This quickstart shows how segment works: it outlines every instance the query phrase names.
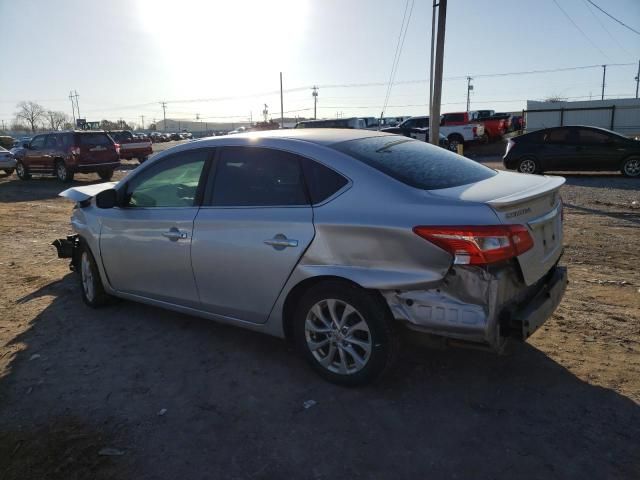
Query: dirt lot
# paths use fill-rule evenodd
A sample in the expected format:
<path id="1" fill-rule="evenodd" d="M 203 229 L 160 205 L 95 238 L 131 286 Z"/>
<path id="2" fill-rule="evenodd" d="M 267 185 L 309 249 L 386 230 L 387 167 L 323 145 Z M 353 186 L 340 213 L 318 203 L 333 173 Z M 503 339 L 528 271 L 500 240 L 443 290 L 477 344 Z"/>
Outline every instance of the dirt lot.
<path id="1" fill-rule="evenodd" d="M 324 382 L 299 361 L 290 347 L 280 340 L 129 302 L 120 302 L 103 310 L 91 310 L 81 302 L 77 279 L 57 257 L 49 242 L 68 233 L 71 203 L 55 196 L 63 187 L 50 177 L 21 182 L 14 177 L 0 179 L 0 378 L 0 479 L 42 479 L 133 478 L 137 479 L 274 478 L 401 478 L 640 479 L 640 268 L 640 182 L 613 175 L 569 175 L 562 193 L 566 206 L 566 250 L 563 262 L 569 266 L 571 282 L 563 303 L 552 319 L 510 358 L 478 351 L 405 346 L 395 373 L 373 387 L 346 390 Z M 94 175 L 78 175 L 75 184 L 96 182 Z M 302 406 L 308 399 L 317 402 L 309 408 Z"/>

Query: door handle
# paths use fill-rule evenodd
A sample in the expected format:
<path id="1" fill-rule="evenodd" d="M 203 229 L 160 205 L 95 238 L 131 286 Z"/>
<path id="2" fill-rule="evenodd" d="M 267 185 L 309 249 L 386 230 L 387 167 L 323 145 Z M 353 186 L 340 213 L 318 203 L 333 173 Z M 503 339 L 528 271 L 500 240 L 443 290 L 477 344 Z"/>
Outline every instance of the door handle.
<path id="1" fill-rule="evenodd" d="M 161 235 L 172 241 L 176 241 L 182 239 L 187 239 L 188 237 L 188 233 L 180 230 L 174 227 L 169 230 L 169 231 L 161 233 L 163 234 Z"/>
<path id="2" fill-rule="evenodd" d="M 282 250 L 287 247 L 298 247 L 298 240 L 288 239 L 285 235 L 281 234 L 276 234 L 272 239 L 264 240 L 264 244 L 272 246 L 277 250 Z"/>

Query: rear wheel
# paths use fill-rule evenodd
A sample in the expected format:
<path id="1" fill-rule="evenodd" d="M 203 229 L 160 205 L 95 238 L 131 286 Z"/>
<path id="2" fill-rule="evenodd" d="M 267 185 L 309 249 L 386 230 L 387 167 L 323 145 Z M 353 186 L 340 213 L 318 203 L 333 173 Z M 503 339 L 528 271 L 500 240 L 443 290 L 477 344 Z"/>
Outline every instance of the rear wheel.
<path id="1" fill-rule="evenodd" d="M 112 169 L 106 169 L 98 171 L 98 174 L 101 179 L 105 181 L 110 181 L 113 176 L 114 170 Z"/>
<path id="2" fill-rule="evenodd" d="M 55 173 L 58 180 L 64 183 L 68 183 L 72 181 L 74 177 L 74 173 L 69 170 L 64 161 L 58 160 L 55 166 Z"/>
<path id="3" fill-rule="evenodd" d="M 459 144 L 460 145 L 464 143 L 464 139 L 459 135 L 455 134 L 453 134 L 448 137 L 449 143 L 449 150 L 454 151 L 452 152 L 457 152 L 457 148 Z"/>
<path id="4" fill-rule="evenodd" d="M 18 161 L 16 165 L 16 171 L 17 175 L 20 180 L 27 180 L 31 179 L 31 175 L 28 170 L 21 161 Z"/>
<path id="5" fill-rule="evenodd" d="M 8 176 L 12 175 L 14 171 L 13 167 L 8 169 L 4 169 L 5 174 Z"/>
<path id="6" fill-rule="evenodd" d="M 624 160 L 621 171 L 624 176 L 631 177 L 640 177 L 640 157 L 631 157 Z"/>
<path id="7" fill-rule="evenodd" d="M 537 174 L 541 173 L 540 167 L 537 161 L 532 158 L 528 157 L 520 160 L 517 167 L 518 172 L 523 173 L 533 174 Z"/>
<path id="8" fill-rule="evenodd" d="M 148 156 L 143 156 L 145 157 L 139 157 L 138 160 L 140 164 L 144 163 L 148 158 Z"/>
<path id="9" fill-rule="evenodd" d="M 80 255 L 80 283 L 83 302 L 92 308 L 96 308 L 106 304 L 111 297 L 105 293 L 98 269 L 94 258 L 87 246 L 83 245 Z"/>
<path id="10" fill-rule="evenodd" d="M 347 386 L 355 386 L 367 384 L 379 378 L 391 365 L 395 357 L 398 341 L 392 325 L 393 320 L 388 309 L 381 299 L 361 288 L 347 282 L 337 281 L 323 282 L 314 287 L 305 294 L 297 307 L 294 319 L 294 338 L 297 348 L 316 371 L 331 382 Z"/>

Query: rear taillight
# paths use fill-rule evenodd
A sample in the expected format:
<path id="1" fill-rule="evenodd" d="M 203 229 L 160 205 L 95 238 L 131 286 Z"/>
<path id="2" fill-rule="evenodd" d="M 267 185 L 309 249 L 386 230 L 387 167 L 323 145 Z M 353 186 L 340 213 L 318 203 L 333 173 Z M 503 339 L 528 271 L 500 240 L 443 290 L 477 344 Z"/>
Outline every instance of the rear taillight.
<path id="1" fill-rule="evenodd" d="M 516 257 L 527 251 L 533 247 L 533 239 L 527 228 L 522 225 L 499 225 L 497 226 L 416 226 L 413 230 L 416 234 L 450 253 L 454 258 L 454 264 L 485 265 L 495 263 Z"/>
<path id="2" fill-rule="evenodd" d="M 505 155 L 506 156 L 509 152 L 515 145 L 515 142 L 511 139 L 509 139 L 507 143 Z"/>
<path id="3" fill-rule="evenodd" d="M 116 153 L 120 154 L 120 144 L 116 143 L 114 145 Z"/>

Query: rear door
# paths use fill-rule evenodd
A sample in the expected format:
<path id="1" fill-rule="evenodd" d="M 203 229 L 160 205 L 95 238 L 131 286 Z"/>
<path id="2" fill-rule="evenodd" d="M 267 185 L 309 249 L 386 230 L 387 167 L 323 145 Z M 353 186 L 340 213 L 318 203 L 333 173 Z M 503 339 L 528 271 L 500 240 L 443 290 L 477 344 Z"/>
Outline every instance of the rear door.
<path id="1" fill-rule="evenodd" d="M 76 133 L 76 140 L 80 149 L 80 165 L 88 166 L 116 162 L 120 159 L 116 151 L 114 141 L 104 132 L 83 132 L 81 133 Z"/>
<path id="2" fill-rule="evenodd" d="M 260 147 L 223 147 L 218 149 L 215 172 L 208 185 L 204 203 L 195 221 L 192 254 L 193 269 L 203 307 L 210 312 L 255 323 L 264 323 L 286 281 L 314 236 L 311 207 L 307 195 L 302 172 L 301 158 L 288 152 Z"/>
<path id="3" fill-rule="evenodd" d="M 210 148 L 180 152 L 160 160 L 131 178 L 123 187 L 124 206 L 117 208 L 107 209 L 101 212 L 102 226 L 100 240 L 101 257 L 111 284 L 117 291 L 199 309 L 199 301 L 191 265 L 191 246 L 194 220 L 196 216 L 201 195 L 201 179 L 204 175 L 204 168 L 211 154 Z"/>

